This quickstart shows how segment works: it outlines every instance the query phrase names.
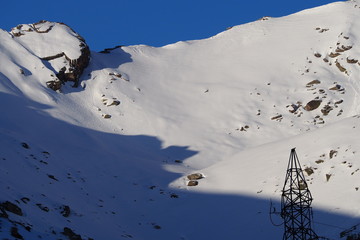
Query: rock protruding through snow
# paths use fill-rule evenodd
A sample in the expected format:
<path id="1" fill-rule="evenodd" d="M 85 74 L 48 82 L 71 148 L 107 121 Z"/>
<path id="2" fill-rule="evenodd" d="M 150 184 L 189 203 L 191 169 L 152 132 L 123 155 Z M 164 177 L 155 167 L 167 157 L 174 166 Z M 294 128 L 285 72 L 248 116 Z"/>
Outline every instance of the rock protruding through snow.
<path id="1" fill-rule="evenodd" d="M 88 66 L 90 59 L 90 50 L 84 39 L 72 29 L 64 23 L 60 23 L 44 21 L 42 21 L 32 24 L 21 24 L 11 30 L 11 33 L 15 40 L 25 47 L 29 51 L 44 61 L 48 62 L 57 78 L 52 80 L 47 81 L 47 86 L 54 90 L 60 90 L 62 84 L 69 81 L 74 82 L 74 87 L 79 86 L 79 80 L 84 70 Z"/>

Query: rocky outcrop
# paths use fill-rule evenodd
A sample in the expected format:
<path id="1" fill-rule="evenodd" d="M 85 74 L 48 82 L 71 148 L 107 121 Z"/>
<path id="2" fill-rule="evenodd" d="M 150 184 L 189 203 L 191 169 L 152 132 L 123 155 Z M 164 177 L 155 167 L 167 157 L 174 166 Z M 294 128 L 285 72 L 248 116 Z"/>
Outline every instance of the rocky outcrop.
<path id="1" fill-rule="evenodd" d="M 57 79 L 52 79 L 46 82 L 46 85 L 53 90 L 60 90 L 62 85 L 66 82 L 74 82 L 73 87 L 77 87 L 79 84 L 79 80 L 84 70 L 88 66 L 90 59 L 90 50 L 84 39 L 70 27 L 63 23 L 48 22 L 43 20 L 37 23 L 31 24 L 22 24 L 12 29 L 11 33 L 14 39 L 42 60 L 48 62 L 47 66 L 50 65 Z M 32 45 L 35 40 L 37 42 L 36 46 Z M 51 46 L 49 46 L 49 42 L 52 42 Z"/>

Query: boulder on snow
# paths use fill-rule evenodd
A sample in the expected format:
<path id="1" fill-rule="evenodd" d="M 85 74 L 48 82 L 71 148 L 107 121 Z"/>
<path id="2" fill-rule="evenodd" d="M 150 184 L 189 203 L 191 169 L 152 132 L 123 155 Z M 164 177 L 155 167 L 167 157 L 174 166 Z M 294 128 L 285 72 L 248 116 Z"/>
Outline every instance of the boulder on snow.
<path id="1" fill-rule="evenodd" d="M 325 116 L 329 114 L 330 112 L 330 111 L 334 110 L 332 109 L 334 108 L 329 105 L 325 105 L 321 110 L 321 111 Z"/>
<path id="2" fill-rule="evenodd" d="M 316 80 L 311 81 L 306 84 L 306 88 L 307 86 L 308 88 L 313 86 L 314 85 L 319 84 L 322 82 L 320 81 L 316 79 Z"/>
<path id="3" fill-rule="evenodd" d="M 101 116 L 105 119 L 110 119 L 111 117 L 111 115 L 109 114 L 104 114 Z"/>
<path id="4" fill-rule="evenodd" d="M 342 72 L 347 73 L 347 69 L 342 66 L 337 60 L 335 63 L 338 69 Z"/>
<path id="5" fill-rule="evenodd" d="M 307 174 L 309 176 L 313 174 L 314 172 L 313 168 L 309 167 L 306 167 L 304 170 Z"/>
<path id="6" fill-rule="evenodd" d="M 330 88 L 329 89 L 329 90 L 336 91 L 340 91 L 342 89 L 341 85 L 337 84 L 336 85 Z"/>
<path id="7" fill-rule="evenodd" d="M 316 52 L 315 54 L 314 52 L 314 56 L 318 58 L 320 58 L 322 55 L 320 53 Z"/>
<path id="8" fill-rule="evenodd" d="M 118 100 L 113 100 L 113 102 L 107 106 L 116 106 L 120 105 L 120 101 Z"/>
<path id="9" fill-rule="evenodd" d="M 334 58 L 339 56 L 341 54 L 339 53 L 333 53 L 332 51 L 329 55 L 329 57 Z"/>
<path id="10" fill-rule="evenodd" d="M 10 212 L 19 216 L 23 216 L 23 213 L 21 208 L 15 204 L 8 201 L 7 201 L 5 202 L 4 202 L 0 204 L 0 208 L 1 208 L 6 211 Z"/>
<path id="11" fill-rule="evenodd" d="M 329 154 L 329 158 L 332 159 L 332 158 L 337 156 L 338 151 L 334 150 L 331 150 Z"/>
<path id="12" fill-rule="evenodd" d="M 61 208 L 61 212 L 62 216 L 67 217 L 69 217 L 71 212 L 70 207 L 66 205 L 63 205 Z"/>
<path id="13" fill-rule="evenodd" d="M 192 180 L 188 182 L 187 186 L 197 186 L 198 185 L 198 181 Z"/>
<path id="14" fill-rule="evenodd" d="M 203 178 L 203 175 L 200 173 L 193 173 L 195 174 L 191 174 L 186 177 L 190 180 L 198 180 Z"/>
<path id="15" fill-rule="evenodd" d="M 317 109 L 320 105 L 322 101 L 323 100 L 318 100 L 314 99 L 316 100 L 312 100 L 308 102 L 304 108 L 305 110 L 310 111 Z"/>
<path id="16" fill-rule="evenodd" d="M 354 64 L 358 63 L 358 60 L 356 59 L 350 59 L 347 57 L 346 61 L 347 59 L 347 63 Z"/>
<path id="17" fill-rule="evenodd" d="M 284 117 L 280 114 L 277 115 L 271 118 L 271 120 L 281 121 L 283 118 Z"/>

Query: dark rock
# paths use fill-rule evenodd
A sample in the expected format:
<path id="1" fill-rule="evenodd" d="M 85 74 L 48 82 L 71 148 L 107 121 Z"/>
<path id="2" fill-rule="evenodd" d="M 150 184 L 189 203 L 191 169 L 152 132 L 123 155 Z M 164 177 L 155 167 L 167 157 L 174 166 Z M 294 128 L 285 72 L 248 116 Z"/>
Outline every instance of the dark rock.
<path id="1" fill-rule="evenodd" d="M 193 173 L 195 174 L 191 174 L 186 177 L 190 180 L 198 180 L 203 178 L 203 175 L 200 173 Z"/>
<path id="2" fill-rule="evenodd" d="M 1 208 L 0 206 L 0 217 L 3 218 L 8 218 L 9 217 L 7 213 L 2 206 Z"/>
<path id="3" fill-rule="evenodd" d="M 12 236 L 18 239 L 24 239 L 22 235 L 20 235 L 17 228 L 16 227 L 12 227 L 11 230 L 11 236 Z"/>
<path id="4" fill-rule="evenodd" d="M 310 167 L 305 168 L 304 170 L 307 174 L 309 176 L 313 174 L 314 172 L 314 170 Z"/>
<path id="5" fill-rule="evenodd" d="M 319 84 L 322 82 L 320 81 L 316 79 L 316 80 L 311 81 L 305 85 L 307 86 L 305 87 L 309 87 L 308 88 L 313 86 L 314 85 Z"/>
<path id="6" fill-rule="evenodd" d="M 63 49 L 60 48 L 61 44 L 60 44 L 58 49 L 57 49 L 59 53 L 51 56 L 38 56 L 44 61 L 51 61 L 55 59 L 61 58 L 65 58 L 65 59 L 70 67 L 67 70 L 65 66 L 60 69 L 54 69 L 59 73 L 55 74 L 60 81 L 50 81 L 46 83 L 48 87 L 55 91 L 61 89 L 61 83 L 70 81 L 74 83 L 73 87 L 78 87 L 80 78 L 84 70 L 88 66 L 90 59 L 90 50 L 84 39 L 77 33 L 67 25 L 63 23 L 52 23 L 48 28 L 44 30 L 40 30 L 44 25 L 42 24 L 48 22 L 43 20 L 37 23 L 31 25 L 31 30 L 37 33 L 41 34 L 45 34 L 49 32 L 57 25 L 64 25 L 70 29 L 74 34 L 72 35 L 80 41 L 78 47 L 80 51 L 80 56 L 76 59 L 70 59 L 66 54 Z M 22 26 L 19 25 L 16 30 L 12 32 L 14 36 L 19 34 L 19 36 L 24 35 L 26 30 L 22 30 Z M 46 36 L 43 37 L 46 39 Z"/>
<path id="7" fill-rule="evenodd" d="M 23 142 L 21 144 L 23 148 L 28 149 L 30 149 L 29 145 L 27 143 Z"/>
<path id="8" fill-rule="evenodd" d="M 62 82 L 58 80 L 53 80 L 51 81 L 47 81 L 46 83 L 47 87 L 55 91 L 60 90 L 62 85 Z"/>
<path id="9" fill-rule="evenodd" d="M 79 79 L 85 69 L 88 65 L 90 61 L 90 50 L 88 46 L 87 45 L 83 45 L 85 46 L 81 49 L 81 54 L 79 58 L 70 62 L 70 66 L 73 68 L 72 73 L 75 76 L 72 78 L 74 81 L 74 87 L 77 87 L 79 84 Z"/>
<path id="10" fill-rule="evenodd" d="M 347 240 L 360 240 L 360 234 L 350 234 L 352 235 L 348 235 L 346 239 Z"/>
<path id="11" fill-rule="evenodd" d="M 61 212 L 62 216 L 67 217 L 69 217 L 71 212 L 70 207 L 66 205 L 62 206 L 62 211 Z"/>
<path id="12" fill-rule="evenodd" d="M 330 88 L 329 89 L 329 90 L 336 91 L 340 91 L 341 89 L 341 85 L 337 84 L 336 85 Z"/>
<path id="13" fill-rule="evenodd" d="M 321 33 L 328 31 L 330 29 L 322 29 L 318 32 Z"/>
<path id="14" fill-rule="evenodd" d="M 103 114 L 102 117 L 106 119 L 110 119 L 111 117 L 111 115 L 109 114 Z"/>
<path id="15" fill-rule="evenodd" d="M 329 180 L 332 175 L 330 174 L 326 174 L 326 181 L 330 181 Z"/>
<path id="16" fill-rule="evenodd" d="M 75 232 L 71 229 L 67 227 L 64 227 L 64 229 L 62 233 L 63 235 L 68 237 L 69 240 L 84 240 L 81 237 L 81 235 L 74 233 Z"/>
<path id="17" fill-rule="evenodd" d="M 331 150 L 329 154 L 330 159 L 332 159 L 332 158 L 337 156 L 338 151 L 334 150 Z"/>
<path id="18" fill-rule="evenodd" d="M 162 227 L 158 225 L 154 225 L 154 228 L 158 230 L 162 229 L 160 228 Z"/>
<path id="19" fill-rule="evenodd" d="M 354 64 L 355 64 L 359 61 L 356 59 L 351 59 L 347 58 L 346 61 L 347 59 L 347 63 Z"/>
<path id="20" fill-rule="evenodd" d="M 56 59 L 64 56 L 66 54 L 63 52 L 58 54 L 57 54 L 53 56 L 43 57 L 40 59 L 48 61 Z"/>
<path id="21" fill-rule="evenodd" d="M 117 45 L 119 46 L 116 46 L 112 48 L 107 48 L 102 51 L 100 51 L 100 53 L 104 53 L 107 54 L 111 52 L 111 51 L 122 47 L 122 45 Z"/>
<path id="22" fill-rule="evenodd" d="M 109 76 L 114 76 L 118 78 L 122 78 L 122 75 L 119 73 L 115 73 L 111 72 L 110 74 L 109 72 Z"/>
<path id="23" fill-rule="evenodd" d="M 192 180 L 188 182 L 187 186 L 197 186 L 198 185 L 198 181 Z"/>
<path id="24" fill-rule="evenodd" d="M 23 216 L 23 213 L 21 208 L 15 204 L 8 201 L 7 201 L 5 202 L 4 202 L 0 204 L 0 208 L 1 208 L 7 211 L 17 215 L 19 216 Z"/>
<path id="25" fill-rule="evenodd" d="M 336 50 L 335 50 L 337 53 L 347 51 L 351 49 L 353 47 L 351 46 L 345 46 L 343 45 L 339 48 L 338 46 Z"/>
<path id="26" fill-rule="evenodd" d="M 339 53 L 332 53 L 332 51 L 329 55 L 329 57 L 334 58 L 339 56 L 341 54 Z"/>
<path id="27" fill-rule="evenodd" d="M 21 198 L 21 201 L 26 204 L 27 203 L 31 200 L 30 199 L 26 197 L 22 197 L 24 198 Z"/>
<path id="28" fill-rule="evenodd" d="M 68 80 L 69 78 L 69 81 L 74 81 L 74 86 L 72 87 L 77 87 L 79 84 L 79 79 L 81 76 L 83 72 L 88 65 L 90 61 L 91 52 L 84 38 L 82 37 L 72 29 L 70 27 L 63 23 L 58 23 L 66 26 L 73 31 L 75 35 L 80 42 L 79 47 L 81 48 L 80 51 L 81 52 L 80 56 L 76 59 L 71 59 L 64 55 L 66 59 L 67 60 L 68 60 L 70 64 L 70 68 L 69 69 L 70 73 L 66 75 Z"/>
<path id="29" fill-rule="evenodd" d="M 37 203 L 39 204 L 36 204 L 40 209 L 46 212 L 49 212 L 49 208 L 45 206 L 41 205 L 43 204 Z"/>
<path id="30" fill-rule="evenodd" d="M 299 104 L 293 104 L 286 106 L 290 108 L 289 111 L 291 113 L 292 113 L 296 114 L 298 109 L 300 108 L 301 104 L 297 103 Z"/>
<path id="31" fill-rule="evenodd" d="M 172 193 L 170 196 L 170 198 L 178 198 L 180 197 L 176 194 Z"/>
<path id="32" fill-rule="evenodd" d="M 343 103 L 343 100 L 340 100 L 334 103 L 337 104 L 335 105 Z"/>
<path id="33" fill-rule="evenodd" d="M 323 100 L 310 100 L 312 101 L 308 102 L 304 108 L 305 110 L 310 111 L 317 109 L 320 105 L 322 101 Z"/>
<path id="34" fill-rule="evenodd" d="M 55 178 L 55 176 L 48 174 L 46 175 L 51 179 L 56 180 L 54 181 L 58 181 L 59 180 Z"/>
<path id="35" fill-rule="evenodd" d="M 107 106 L 116 106 L 120 105 L 120 101 L 118 100 L 113 100 L 113 102 L 109 105 Z"/>
<path id="36" fill-rule="evenodd" d="M 321 111 L 325 116 L 329 114 L 329 112 L 333 110 L 333 107 L 329 106 L 330 105 L 325 105 L 321 110 Z"/>
<path id="37" fill-rule="evenodd" d="M 347 70 L 347 69 L 342 66 L 337 60 L 335 63 L 337 67 L 341 72 L 345 72 L 346 74 Z"/>
<path id="38" fill-rule="evenodd" d="M 277 115 L 271 118 L 271 120 L 274 120 L 281 121 L 283 117 L 280 113 L 279 115 Z"/>

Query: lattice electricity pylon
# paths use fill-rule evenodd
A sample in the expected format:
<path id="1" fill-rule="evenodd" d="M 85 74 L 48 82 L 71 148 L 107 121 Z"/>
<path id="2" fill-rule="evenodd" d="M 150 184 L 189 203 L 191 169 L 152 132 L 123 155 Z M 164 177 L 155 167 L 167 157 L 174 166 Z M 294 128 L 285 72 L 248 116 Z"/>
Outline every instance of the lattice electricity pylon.
<path id="1" fill-rule="evenodd" d="M 312 217 L 312 209 L 310 206 L 313 199 L 309 190 L 296 153 L 294 148 L 293 148 L 290 155 L 285 182 L 282 192 L 281 205 L 281 216 L 284 220 L 285 231 L 283 236 L 283 240 L 309 240 L 320 239 L 313 230 L 311 225 Z"/>

